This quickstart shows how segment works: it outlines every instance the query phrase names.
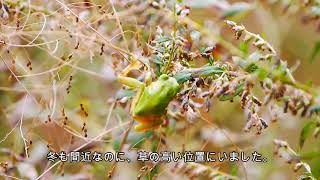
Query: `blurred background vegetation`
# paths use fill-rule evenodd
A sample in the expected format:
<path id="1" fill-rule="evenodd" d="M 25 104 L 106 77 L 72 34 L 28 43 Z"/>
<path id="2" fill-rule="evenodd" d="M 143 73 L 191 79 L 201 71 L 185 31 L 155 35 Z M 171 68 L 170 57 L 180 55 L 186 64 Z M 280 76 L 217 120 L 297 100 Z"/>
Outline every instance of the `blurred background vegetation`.
<path id="1" fill-rule="evenodd" d="M 123 141 L 130 119 L 128 97 L 127 91 L 120 91 L 121 86 L 116 80 L 116 76 L 127 65 L 125 60 L 129 52 L 146 61 L 150 61 L 152 52 L 148 45 L 157 33 L 157 26 L 161 27 L 166 35 L 170 35 L 176 19 L 165 10 L 157 8 L 155 1 L 160 6 L 164 5 L 169 11 L 173 11 L 175 4 L 190 8 L 189 20 L 200 24 L 202 29 L 207 29 L 209 33 L 205 34 L 200 30 L 192 30 L 194 36 L 200 36 L 200 40 L 192 48 L 196 50 L 211 45 L 221 46 L 220 55 L 231 59 L 232 53 L 215 41 L 215 34 L 219 34 L 225 40 L 235 45 L 239 50 L 243 50 L 243 44 L 235 39 L 229 28 L 225 25 L 224 20 L 229 19 L 243 25 L 249 31 L 260 35 L 274 47 L 280 58 L 288 62 L 288 67 L 292 68 L 295 79 L 304 84 L 311 84 L 318 93 L 320 58 L 320 23 L 316 18 L 309 21 L 306 17 L 312 13 L 320 13 L 320 8 L 316 0 L 311 8 L 298 1 L 249 1 L 214 0 L 154 1 L 121 0 L 117 1 L 87 0 L 83 1 L 1 0 L 0 55 L 0 175 L 4 179 L 16 178 L 35 179 L 40 176 L 44 179 L 105 179 L 112 174 L 112 179 L 135 179 L 140 176 L 147 179 L 185 179 L 188 173 L 178 173 L 174 164 L 164 164 L 156 165 L 138 162 L 126 163 L 67 163 L 59 164 L 46 173 L 46 170 L 54 164 L 46 160 L 47 151 L 70 151 L 79 147 L 81 151 L 87 150 L 103 152 L 121 150 L 134 159 L 137 151 L 141 149 L 149 151 L 197 151 L 197 150 L 230 152 L 234 150 L 250 153 L 256 150 L 269 160 L 265 163 L 241 162 L 208 163 L 207 166 L 239 179 L 297 179 L 304 171 L 293 172 L 293 164 L 288 164 L 285 159 L 275 156 L 273 140 L 278 139 L 286 141 L 294 151 L 300 155 L 301 159 L 309 164 L 315 178 L 320 178 L 320 142 L 307 127 L 311 119 L 281 113 L 277 122 L 273 123 L 259 135 L 242 131 L 247 121 L 239 102 L 223 102 L 213 99 L 210 113 L 202 113 L 211 123 L 198 119 L 175 121 L 167 128 L 153 132 L 141 133 L 130 131 L 128 137 Z M 270 119 L 268 113 L 263 113 L 263 118 Z M 140 171 L 143 166 L 148 166 L 147 171 Z M 299 145 L 302 137 L 305 142 L 303 146 Z M 199 175 L 198 179 L 209 179 Z"/>

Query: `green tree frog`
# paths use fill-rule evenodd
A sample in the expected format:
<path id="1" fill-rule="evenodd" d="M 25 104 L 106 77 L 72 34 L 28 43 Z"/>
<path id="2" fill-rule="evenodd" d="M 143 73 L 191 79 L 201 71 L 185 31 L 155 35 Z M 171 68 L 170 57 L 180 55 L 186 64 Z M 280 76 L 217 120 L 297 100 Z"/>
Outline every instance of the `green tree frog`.
<path id="1" fill-rule="evenodd" d="M 126 67 L 123 71 L 118 77 L 118 81 L 123 84 L 127 86 L 137 90 L 137 92 L 132 102 L 130 112 L 134 120 L 138 121 L 140 123 L 134 129 L 141 132 L 155 129 L 159 128 L 163 121 L 163 117 L 166 112 L 166 109 L 168 105 L 173 99 L 180 89 L 180 86 L 174 77 L 170 77 L 166 74 L 162 74 L 156 81 L 152 82 L 151 72 L 146 73 L 145 81 L 143 82 L 131 77 L 127 76 L 129 72 L 133 69 L 138 69 L 140 61 L 133 60 L 128 67 Z"/>

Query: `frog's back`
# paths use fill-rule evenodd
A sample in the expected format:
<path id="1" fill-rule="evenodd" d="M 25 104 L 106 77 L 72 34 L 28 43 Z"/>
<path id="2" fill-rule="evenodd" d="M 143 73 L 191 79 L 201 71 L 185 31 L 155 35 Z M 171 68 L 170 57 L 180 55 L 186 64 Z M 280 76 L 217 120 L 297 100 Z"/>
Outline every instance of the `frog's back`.
<path id="1" fill-rule="evenodd" d="M 166 112 L 166 108 L 170 102 L 172 100 L 179 90 L 179 85 L 175 79 L 166 75 L 161 75 L 158 81 L 153 82 L 148 86 L 146 88 L 140 98 L 133 112 L 135 116 L 136 115 L 138 116 L 157 115 L 161 115 Z"/>

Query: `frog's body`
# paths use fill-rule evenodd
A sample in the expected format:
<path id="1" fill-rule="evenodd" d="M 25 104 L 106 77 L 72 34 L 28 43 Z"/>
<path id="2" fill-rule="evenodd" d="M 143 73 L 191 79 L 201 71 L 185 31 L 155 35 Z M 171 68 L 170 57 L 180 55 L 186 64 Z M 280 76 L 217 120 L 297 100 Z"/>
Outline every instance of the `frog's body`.
<path id="1" fill-rule="evenodd" d="M 157 128 L 158 126 L 162 124 L 162 116 L 165 114 L 167 106 L 177 93 L 179 89 L 179 85 L 175 79 L 163 73 L 158 80 L 145 87 L 140 96 L 141 97 L 137 96 L 136 104 L 133 107 L 132 114 L 134 119 L 140 122 L 141 124 L 140 126 L 136 126 L 136 130 L 144 130 Z"/>
<path id="2" fill-rule="evenodd" d="M 131 110 L 130 111 L 134 119 L 140 123 L 134 128 L 138 131 L 144 131 L 154 129 L 159 127 L 163 123 L 162 117 L 165 113 L 168 105 L 178 92 L 180 88 L 178 83 L 175 78 L 169 77 L 168 75 L 164 74 L 161 75 L 157 81 L 151 82 L 151 77 L 146 76 L 146 81 L 147 82 L 143 83 L 133 78 L 128 77 L 124 76 L 131 69 L 126 69 L 122 75 L 117 78 L 122 83 L 128 86 L 138 89 L 137 93 L 132 102 Z"/>
<path id="3" fill-rule="evenodd" d="M 165 110 L 169 103 L 174 97 L 178 91 L 179 89 L 179 85 L 175 79 L 165 74 L 162 74 L 157 81 L 151 83 L 151 84 L 144 88 L 144 90 L 141 95 L 133 111 L 133 115 L 135 116 L 144 115 L 161 115 L 165 113 Z"/>

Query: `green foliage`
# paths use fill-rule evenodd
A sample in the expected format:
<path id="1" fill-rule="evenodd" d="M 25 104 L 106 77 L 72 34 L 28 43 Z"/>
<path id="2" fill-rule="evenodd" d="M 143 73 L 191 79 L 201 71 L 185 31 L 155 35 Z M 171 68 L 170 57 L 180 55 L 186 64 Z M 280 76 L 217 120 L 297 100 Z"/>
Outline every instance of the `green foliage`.
<path id="1" fill-rule="evenodd" d="M 238 175 L 239 167 L 236 163 L 232 164 L 231 171 L 230 175 L 231 174 L 233 176 L 237 176 Z"/>
<path id="2" fill-rule="evenodd" d="M 318 55 L 320 51 L 320 41 L 319 41 L 315 43 L 313 50 L 311 56 L 310 54 L 309 62 L 312 63 L 316 60 L 316 58 Z"/>
<path id="3" fill-rule="evenodd" d="M 202 66 L 204 67 L 196 68 L 192 68 L 184 70 L 181 71 L 174 76 L 174 77 L 177 81 L 180 84 L 185 82 L 191 79 L 191 78 L 198 77 L 204 77 L 211 76 L 217 74 L 221 74 L 225 71 L 223 69 L 217 66 Z"/>
<path id="4" fill-rule="evenodd" d="M 151 131 L 149 131 L 145 133 L 140 133 L 130 132 L 127 139 L 127 143 L 130 144 L 130 148 L 140 148 L 145 142 L 147 140 L 153 135 L 153 132 Z M 122 141 L 122 136 L 119 136 L 118 139 L 114 140 L 113 144 L 113 148 L 115 151 L 119 151 L 120 147 L 121 139 Z"/>
<path id="5" fill-rule="evenodd" d="M 230 6 L 230 8 L 228 8 L 225 12 L 224 10 L 223 17 L 224 18 L 226 19 L 231 18 L 235 16 L 244 16 L 242 15 L 249 13 L 247 12 L 253 9 L 253 5 L 248 3 L 240 2 L 242 3 L 235 3 Z"/>
<path id="6" fill-rule="evenodd" d="M 116 95 L 116 99 L 119 100 L 125 97 L 133 97 L 135 94 L 136 93 L 132 90 L 124 89 L 122 89 L 118 91 Z"/>
<path id="7" fill-rule="evenodd" d="M 320 152 L 318 151 L 312 151 L 310 152 L 306 152 L 300 153 L 301 158 L 304 159 L 309 159 L 320 158 Z"/>
<path id="8" fill-rule="evenodd" d="M 192 179 L 243 179 L 246 172 L 258 170 L 263 173 L 250 175 L 251 179 L 261 179 L 267 173 L 303 179 L 315 179 L 320 177 L 320 158 L 318 136 L 320 132 L 319 114 L 320 110 L 316 73 L 312 84 L 302 82 L 311 74 L 304 69 L 297 71 L 291 65 L 295 59 L 309 60 L 316 67 L 320 49 L 320 42 L 313 43 L 318 36 L 310 31 L 310 27 L 317 27 L 319 16 L 319 1 L 290 1 L 286 0 L 256 1 L 201 0 L 197 1 L 170 0 L 142 1 L 114 1 L 106 2 L 98 0 L 81 2 L 69 1 L 14 1 L 3 0 L 0 4 L 0 61 L 0 173 L 1 177 L 40 179 L 50 176 L 55 180 L 63 175 L 68 179 L 103 179 L 138 173 L 137 179 L 175 178 L 176 174 Z M 268 161 L 268 167 L 261 163 L 254 164 L 243 169 L 238 162 L 210 163 L 179 163 L 172 166 L 165 163 L 131 162 L 128 166 L 120 163 L 60 163 L 49 163 L 43 160 L 47 151 L 93 151 L 97 150 L 135 152 L 143 149 L 151 152 L 200 150 L 211 151 L 214 146 L 218 152 L 237 149 L 245 151 L 250 147 L 269 152 L 267 158 L 272 159 L 271 138 L 281 135 L 286 140 L 274 140 L 275 153 L 291 165 L 280 168 L 277 160 Z M 150 73 L 154 82 L 164 73 L 179 81 L 180 92 L 160 101 L 163 106 L 155 106 L 147 117 L 138 120 L 153 123 L 155 114 L 161 110 L 159 121 L 160 127 L 141 133 L 134 131 L 131 125 L 139 122 L 131 117 L 133 96 L 137 93 L 128 86 L 121 87 L 116 79 L 118 75 L 126 74 L 125 69 L 131 65 L 133 59 L 141 64 L 127 75 L 142 82 L 146 81 L 146 74 Z M 308 121 L 301 127 L 295 126 L 297 118 Z M 287 143 L 298 141 L 298 152 Z M 144 99 L 147 104 L 156 100 L 154 95 Z M 308 46 L 314 46 L 310 54 L 303 54 Z M 287 32 L 278 40 L 277 32 Z M 23 165 L 29 168 L 28 172 L 20 171 Z M 154 94 L 160 94 L 165 92 L 160 88 Z M 274 120 L 285 121 L 281 123 L 268 123 Z M 301 129 L 300 136 L 291 136 Z M 262 142 L 258 135 L 263 133 L 264 138 Z M 253 11 L 249 19 L 242 19 Z M 290 129 L 283 125 L 290 122 Z M 302 19 L 304 24 L 299 24 L 298 20 Z M 234 32 L 235 40 L 229 34 Z M 26 105 L 22 102 L 28 97 Z M 280 131 L 287 132 L 284 137 Z"/>
<path id="9" fill-rule="evenodd" d="M 311 107 L 310 106 L 310 111 L 313 113 L 319 113 L 320 111 L 320 105 L 315 105 Z"/>
<path id="10" fill-rule="evenodd" d="M 244 56 L 247 56 L 249 53 L 249 47 L 250 47 L 248 42 L 242 42 L 239 44 L 239 48 L 244 54 Z"/>
<path id="11" fill-rule="evenodd" d="M 300 148 L 302 148 L 304 144 L 305 141 L 312 132 L 312 131 L 315 127 L 316 126 L 316 122 L 314 121 L 310 121 L 308 122 L 304 125 L 302 130 L 300 134 L 299 144 Z"/>
<path id="12" fill-rule="evenodd" d="M 244 87 L 244 83 L 240 83 L 237 87 L 235 93 L 233 94 L 224 94 L 218 99 L 221 101 L 234 100 L 232 99 L 238 96 L 242 94 L 241 93 L 243 92 Z"/>

